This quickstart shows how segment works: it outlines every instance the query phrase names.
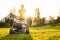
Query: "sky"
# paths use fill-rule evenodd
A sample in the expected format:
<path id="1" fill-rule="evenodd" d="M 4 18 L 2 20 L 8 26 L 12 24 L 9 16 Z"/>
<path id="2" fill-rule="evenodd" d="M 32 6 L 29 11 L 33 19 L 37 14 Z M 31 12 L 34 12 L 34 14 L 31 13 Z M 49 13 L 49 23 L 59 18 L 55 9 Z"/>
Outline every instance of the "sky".
<path id="1" fill-rule="evenodd" d="M 0 0 L 0 20 L 7 16 L 9 14 L 10 10 L 14 8 L 15 6 L 16 10 L 16 15 L 20 14 L 18 12 L 18 11 L 21 6 L 21 4 L 24 4 L 26 12 L 25 11 L 25 16 L 28 17 L 29 16 L 34 17 L 36 7 L 37 8 L 39 8 L 41 18 L 42 17 L 46 17 L 48 19 L 49 16 L 55 17 L 56 19 L 56 17 L 59 13 L 60 5 L 60 0 Z"/>

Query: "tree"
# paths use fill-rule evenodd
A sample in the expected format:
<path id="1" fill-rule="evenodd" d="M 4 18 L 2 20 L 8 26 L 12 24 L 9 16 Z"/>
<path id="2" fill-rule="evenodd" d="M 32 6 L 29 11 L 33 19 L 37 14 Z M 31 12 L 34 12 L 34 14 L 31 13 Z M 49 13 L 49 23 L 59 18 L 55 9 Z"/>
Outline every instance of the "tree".
<path id="1" fill-rule="evenodd" d="M 45 17 L 43 17 L 42 20 L 42 25 L 44 25 L 45 19 Z"/>
<path id="2" fill-rule="evenodd" d="M 40 16 L 39 8 L 36 8 L 35 13 L 35 18 L 38 18 L 39 20 Z"/>
<path id="3" fill-rule="evenodd" d="M 10 17 L 6 18 L 6 22 L 8 22 L 12 28 L 13 25 L 14 19 L 15 17 L 16 19 L 16 15 L 12 14 L 15 13 L 11 11 L 9 15 L 8 16 Z"/>
<path id="4" fill-rule="evenodd" d="M 5 18 L 5 23 L 8 24 L 9 24 L 9 18 Z"/>
<path id="5" fill-rule="evenodd" d="M 60 23 L 60 18 L 59 15 L 55 21 L 55 23 Z"/>
<path id="6" fill-rule="evenodd" d="M 50 16 L 49 19 L 49 24 L 52 25 L 54 24 L 54 18 Z"/>
<path id="7" fill-rule="evenodd" d="M 38 27 L 40 19 L 40 15 L 39 8 L 36 8 L 35 12 L 35 16 L 34 21 L 37 25 Z"/>
<path id="8" fill-rule="evenodd" d="M 27 19 L 27 23 L 30 27 L 32 23 L 32 18 L 29 16 Z"/>

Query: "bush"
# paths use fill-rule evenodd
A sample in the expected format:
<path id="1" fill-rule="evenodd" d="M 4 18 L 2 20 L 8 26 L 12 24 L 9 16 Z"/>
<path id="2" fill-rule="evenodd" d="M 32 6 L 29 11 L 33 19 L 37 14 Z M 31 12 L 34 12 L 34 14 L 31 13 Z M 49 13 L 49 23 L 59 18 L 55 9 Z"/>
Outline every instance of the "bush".
<path id="1" fill-rule="evenodd" d="M 31 23 L 33 24 L 30 26 L 35 27 L 38 25 L 36 23 Z"/>
<path id="2" fill-rule="evenodd" d="M 10 26 L 11 25 L 4 22 L 0 22 L 0 28 L 9 28 Z"/>

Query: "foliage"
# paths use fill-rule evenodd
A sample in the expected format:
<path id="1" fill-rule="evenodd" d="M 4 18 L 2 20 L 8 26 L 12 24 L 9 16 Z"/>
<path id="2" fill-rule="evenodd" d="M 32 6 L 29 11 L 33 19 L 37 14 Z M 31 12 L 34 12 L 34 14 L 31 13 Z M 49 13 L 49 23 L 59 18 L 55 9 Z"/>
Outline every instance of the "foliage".
<path id="1" fill-rule="evenodd" d="M 27 23 L 30 27 L 32 23 L 32 18 L 30 17 L 28 17 L 27 19 Z"/>
<path id="2" fill-rule="evenodd" d="M 6 24 L 5 22 L 0 22 L 0 28 L 9 28 L 10 26 L 10 24 Z"/>
<path id="3" fill-rule="evenodd" d="M 60 23 L 60 17 L 57 17 L 57 22 Z"/>
<path id="4" fill-rule="evenodd" d="M 11 11 L 9 15 L 11 19 L 12 18 L 16 18 L 16 14 L 15 16 Z"/>
<path id="5" fill-rule="evenodd" d="M 52 26 L 54 23 L 54 18 L 50 16 L 49 19 L 49 24 Z"/>
<path id="6" fill-rule="evenodd" d="M 55 24 L 60 23 L 60 17 L 56 17 L 58 18 L 54 21 Z"/>
<path id="7" fill-rule="evenodd" d="M 5 18 L 5 23 L 9 23 L 9 18 Z"/>
<path id="8" fill-rule="evenodd" d="M 36 25 L 34 26 L 41 26 L 45 25 L 44 22 L 45 22 L 45 18 L 44 17 L 39 19 L 34 18 L 34 22 Z"/>
<path id="9" fill-rule="evenodd" d="M 6 25 L 4 22 L 0 22 L 0 27 L 2 27 Z"/>
<path id="10" fill-rule="evenodd" d="M 30 26 L 35 27 L 38 25 L 36 23 L 31 23 L 33 24 Z"/>

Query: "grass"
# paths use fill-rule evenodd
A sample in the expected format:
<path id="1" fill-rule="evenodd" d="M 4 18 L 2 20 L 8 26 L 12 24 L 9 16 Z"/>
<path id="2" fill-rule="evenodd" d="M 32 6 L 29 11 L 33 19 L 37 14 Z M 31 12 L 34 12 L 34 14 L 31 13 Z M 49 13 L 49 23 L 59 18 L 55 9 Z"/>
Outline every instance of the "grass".
<path id="1" fill-rule="evenodd" d="M 30 34 L 33 39 L 34 40 L 60 40 L 60 27 L 58 26 L 52 27 L 54 26 L 45 26 L 43 27 L 34 27 L 30 28 Z"/>
<path id="2" fill-rule="evenodd" d="M 3 36 L 0 40 L 32 40 L 32 39 L 29 34 L 12 34 L 8 35 L 4 37 Z"/>
<path id="3" fill-rule="evenodd" d="M 44 29 L 55 29 L 60 30 L 60 26 L 52 26 L 48 25 L 46 26 L 36 27 L 32 27 L 32 28 L 37 30 Z"/>
<path id="4" fill-rule="evenodd" d="M 9 34 L 10 28 L 0 28 L 0 40 L 32 40 L 31 36 L 28 34 Z"/>
<path id="5" fill-rule="evenodd" d="M 30 34 L 9 34 L 9 30 L 11 29 L 8 28 L 0 28 L 1 32 L 0 30 L 0 40 L 60 40 L 60 26 L 45 26 L 41 27 L 31 27 L 29 28 Z"/>
<path id="6" fill-rule="evenodd" d="M 5 36 L 9 34 L 9 32 L 10 28 L 0 28 L 0 38 Z"/>

